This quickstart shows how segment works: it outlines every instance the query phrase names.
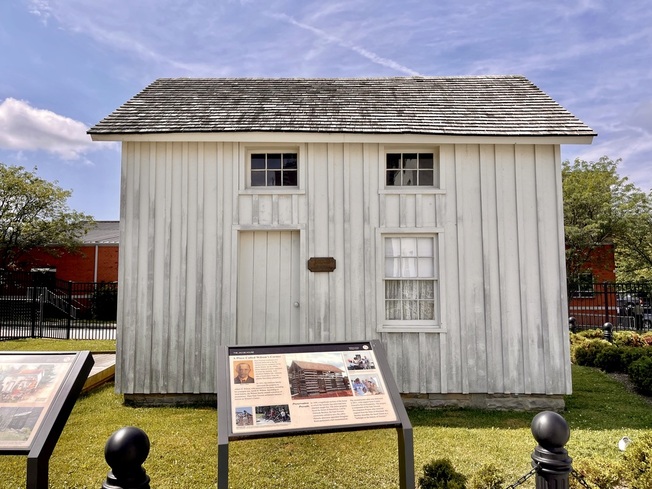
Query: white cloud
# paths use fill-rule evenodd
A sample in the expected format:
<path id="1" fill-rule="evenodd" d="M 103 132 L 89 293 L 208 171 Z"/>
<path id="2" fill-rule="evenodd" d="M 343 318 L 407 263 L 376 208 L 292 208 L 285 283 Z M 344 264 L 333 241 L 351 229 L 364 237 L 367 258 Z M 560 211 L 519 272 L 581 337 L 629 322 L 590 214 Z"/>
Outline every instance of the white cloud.
<path id="1" fill-rule="evenodd" d="M 28 102 L 7 97 L 0 105 L 0 148 L 21 151 L 47 151 L 67 160 L 74 160 L 79 159 L 86 153 L 103 147 L 92 142 L 90 138 L 86 133 L 87 126 L 83 123 L 47 110 L 32 107 Z"/>

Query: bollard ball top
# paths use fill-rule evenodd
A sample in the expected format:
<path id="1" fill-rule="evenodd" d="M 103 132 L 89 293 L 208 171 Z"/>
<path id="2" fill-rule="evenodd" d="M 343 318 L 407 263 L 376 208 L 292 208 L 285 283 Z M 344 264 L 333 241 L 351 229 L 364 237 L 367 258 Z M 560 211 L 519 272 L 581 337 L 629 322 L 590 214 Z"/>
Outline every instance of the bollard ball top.
<path id="1" fill-rule="evenodd" d="M 105 447 L 105 458 L 108 465 L 115 471 L 116 468 L 121 471 L 128 467 L 140 467 L 146 459 L 149 453 L 150 447 L 150 442 L 146 433 L 141 429 L 134 427 L 125 427 L 118 430 L 111 435 L 107 441 Z"/>
<path id="2" fill-rule="evenodd" d="M 555 412 L 549 411 L 545 411 L 536 415 L 533 420 L 531 426 L 531 430 L 534 437 L 540 446 L 549 450 L 561 448 L 567 443 L 570 437 L 570 430 L 566 421 L 562 416 Z"/>

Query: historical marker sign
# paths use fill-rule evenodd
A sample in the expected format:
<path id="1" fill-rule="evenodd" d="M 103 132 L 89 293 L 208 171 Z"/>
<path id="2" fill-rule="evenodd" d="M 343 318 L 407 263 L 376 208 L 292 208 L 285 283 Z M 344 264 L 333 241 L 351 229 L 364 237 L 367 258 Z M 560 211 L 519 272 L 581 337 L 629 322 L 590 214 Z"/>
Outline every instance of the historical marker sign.
<path id="1" fill-rule="evenodd" d="M 0 454 L 27 454 L 27 489 L 48 488 L 48 462 L 53 450 L 94 362 L 91 353 L 87 352 L 3 352 L 0 356 Z"/>
<path id="2" fill-rule="evenodd" d="M 396 428 L 399 434 L 399 459 L 401 488 L 408 488 L 413 481 L 412 429 L 395 382 L 391 374 L 380 343 L 376 341 L 343 343 L 221 347 L 218 357 L 218 445 L 218 485 L 219 489 L 228 487 L 228 440 L 381 428 Z"/>

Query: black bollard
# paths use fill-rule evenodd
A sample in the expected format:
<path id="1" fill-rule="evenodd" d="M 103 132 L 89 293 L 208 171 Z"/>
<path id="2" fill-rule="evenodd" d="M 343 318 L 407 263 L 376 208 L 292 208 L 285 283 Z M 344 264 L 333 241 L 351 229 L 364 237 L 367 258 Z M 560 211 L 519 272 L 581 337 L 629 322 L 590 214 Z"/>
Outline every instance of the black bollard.
<path id="1" fill-rule="evenodd" d="M 535 416 L 531 425 L 531 431 L 538 444 L 531 456 L 533 467 L 536 471 L 536 489 L 567 489 L 569 485 L 569 475 L 572 471 L 572 460 L 564 446 L 570 438 L 570 431 L 567 423 L 561 415 L 550 411 L 544 411 Z"/>
<path id="2" fill-rule="evenodd" d="M 570 332 L 575 333 L 577 332 L 576 319 L 577 318 L 571 317 L 568 319 Z"/>
<path id="3" fill-rule="evenodd" d="M 142 466 L 149 453 L 150 447 L 150 441 L 145 432 L 135 427 L 125 427 L 111 434 L 105 446 L 105 460 L 111 468 L 105 481 L 102 485 L 102 489 L 150 489 L 150 478 Z"/>
<path id="4" fill-rule="evenodd" d="M 613 326 L 610 322 L 606 322 L 603 326 L 603 333 L 604 339 L 610 342 L 611 343 L 613 343 Z"/>

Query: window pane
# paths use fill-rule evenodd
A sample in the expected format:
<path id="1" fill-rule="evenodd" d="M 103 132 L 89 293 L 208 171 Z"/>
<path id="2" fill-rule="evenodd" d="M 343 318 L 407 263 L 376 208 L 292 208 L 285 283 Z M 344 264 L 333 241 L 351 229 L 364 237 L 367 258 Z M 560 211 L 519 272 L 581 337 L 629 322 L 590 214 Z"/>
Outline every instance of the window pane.
<path id="1" fill-rule="evenodd" d="M 400 278 L 400 260 L 396 258 L 386 257 L 385 260 L 385 276 L 389 278 Z"/>
<path id="2" fill-rule="evenodd" d="M 402 301 L 403 306 L 402 311 L 404 320 L 415 320 L 419 319 L 419 305 L 418 301 Z"/>
<path id="3" fill-rule="evenodd" d="M 417 277 L 417 258 L 401 258 L 401 276 L 403 277 L 410 278 Z"/>
<path id="4" fill-rule="evenodd" d="M 401 171 L 393 170 L 388 170 L 387 173 L 386 184 L 389 186 L 400 186 L 401 184 Z"/>
<path id="5" fill-rule="evenodd" d="M 418 277 L 423 277 L 425 278 L 434 277 L 434 263 L 432 258 L 418 258 Z"/>
<path id="6" fill-rule="evenodd" d="M 283 172 L 283 185 L 286 186 L 297 186 L 297 171 L 291 170 L 287 170 Z"/>
<path id="7" fill-rule="evenodd" d="M 434 299 L 434 281 L 427 281 L 419 281 L 419 299 Z"/>
<path id="8" fill-rule="evenodd" d="M 281 154 L 268 154 L 267 157 L 267 168 L 270 169 L 281 169 Z"/>
<path id="9" fill-rule="evenodd" d="M 423 257 L 434 257 L 433 246 L 433 238 L 417 238 L 417 246 L 418 256 Z"/>
<path id="10" fill-rule="evenodd" d="M 433 167 L 433 154 L 431 153 L 421 153 L 423 154 L 419 154 L 419 165 L 418 165 L 420 169 L 432 169 Z"/>
<path id="11" fill-rule="evenodd" d="M 419 319 L 424 320 L 434 320 L 435 316 L 434 315 L 434 301 L 421 301 L 419 304 Z"/>
<path id="12" fill-rule="evenodd" d="M 268 171 L 267 174 L 267 185 L 270 186 L 281 186 L 281 171 L 279 170 L 277 171 Z"/>
<path id="13" fill-rule="evenodd" d="M 263 171 L 252 171 L 251 176 L 251 185 L 254 186 L 265 186 L 265 172 Z"/>
<path id="14" fill-rule="evenodd" d="M 400 238 L 385 238 L 385 256 L 391 256 L 396 257 L 400 256 L 400 250 L 401 242 Z"/>
<path id="15" fill-rule="evenodd" d="M 401 246 L 401 256 L 407 257 L 410 256 L 417 256 L 417 238 L 400 238 Z"/>
<path id="16" fill-rule="evenodd" d="M 393 169 L 398 169 L 400 168 L 400 164 L 401 156 L 400 154 L 387 154 L 386 167 L 388 170 Z"/>
<path id="17" fill-rule="evenodd" d="M 403 155 L 403 168 L 406 169 L 416 169 L 417 167 L 417 154 L 407 153 Z"/>
<path id="18" fill-rule="evenodd" d="M 401 313 L 401 301 L 392 301 L 388 300 L 386 303 L 386 319 L 391 320 L 402 320 Z"/>
<path id="19" fill-rule="evenodd" d="M 286 169 L 296 169 L 297 167 L 297 155 L 295 154 L 283 154 L 283 168 Z"/>
<path id="20" fill-rule="evenodd" d="M 412 280 L 407 280 L 402 282 L 402 299 L 419 299 L 419 282 Z"/>
<path id="21" fill-rule="evenodd" d="M 252 170 L 259 169 L 264 169 L 265 167 L 265 154 L 252 154 L 251 157 L 251 168 Z"/>
<path id="22" fill-rule="evenodd" d="M 419 180 L 418 185 L 421 186 L 433 186 L 433 171 L 431 170 L 420 170 L 419 173 Z"/>
<path id="23" fill-rule="evenodd" d="M 401 295 L 401 281 L 395 280 L 389 280 L 385 282 L 385 295 L 386 299 L 400 299 Z"/>

